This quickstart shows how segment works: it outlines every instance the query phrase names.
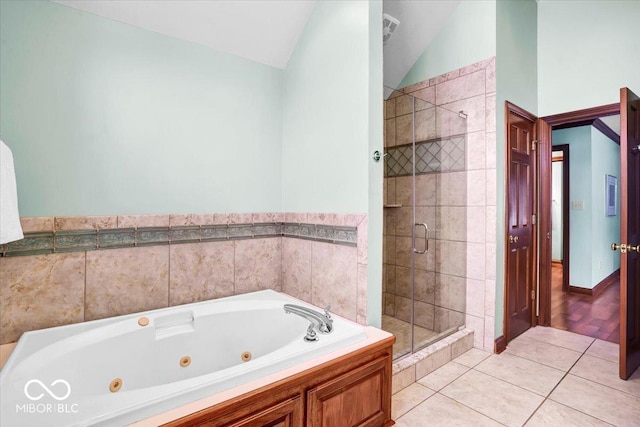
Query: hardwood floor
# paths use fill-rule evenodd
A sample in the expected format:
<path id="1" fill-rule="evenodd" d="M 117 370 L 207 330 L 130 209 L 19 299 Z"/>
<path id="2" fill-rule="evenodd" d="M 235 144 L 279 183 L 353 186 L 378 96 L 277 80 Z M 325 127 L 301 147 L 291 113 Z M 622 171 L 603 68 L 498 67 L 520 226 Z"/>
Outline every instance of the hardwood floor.
<path id="1" fill-rule="evenodd" d="M 573 293 L 562 292 L 562 265 L 554 263 L 552 267 L 551 327 L 565 330 L 619 344 L 619 334 L 620 284 L 618 280 L 607 288 L 599 295 L 595 297 Z"/>

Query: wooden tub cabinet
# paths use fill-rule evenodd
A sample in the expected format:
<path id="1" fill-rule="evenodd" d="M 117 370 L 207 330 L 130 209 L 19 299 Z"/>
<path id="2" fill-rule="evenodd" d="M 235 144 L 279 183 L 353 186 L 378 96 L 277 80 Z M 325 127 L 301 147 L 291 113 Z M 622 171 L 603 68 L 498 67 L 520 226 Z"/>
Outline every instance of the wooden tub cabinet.
<path id="1" fill-rule="evenodd" d="M 391 415 L 392 345 L 396 338 L 390 337 L 273 383 L 165 424 L 166 427 L 188 426 L 253 427 L 384 427 L 394 425 Z"/>

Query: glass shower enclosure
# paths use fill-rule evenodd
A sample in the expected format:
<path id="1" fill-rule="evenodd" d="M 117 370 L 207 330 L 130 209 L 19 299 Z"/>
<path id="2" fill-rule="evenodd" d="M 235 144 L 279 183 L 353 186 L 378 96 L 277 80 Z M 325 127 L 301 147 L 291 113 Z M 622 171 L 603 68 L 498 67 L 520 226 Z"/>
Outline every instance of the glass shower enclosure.
<path id="1" fill-rule="evenodd" d="M 384 172 L 383 308 L 382 328 L 396 335 L 394 359 L 417 351 L 458 330 L 465 322 L 466 286 L 467 186 L 465 168 L 467 156 L 466 117 L 464 113 L 452 111 L 433 102 L 433 97 L 421 96 L 425 91 L 408 93 L 395 89 L 385 101 Z"/>

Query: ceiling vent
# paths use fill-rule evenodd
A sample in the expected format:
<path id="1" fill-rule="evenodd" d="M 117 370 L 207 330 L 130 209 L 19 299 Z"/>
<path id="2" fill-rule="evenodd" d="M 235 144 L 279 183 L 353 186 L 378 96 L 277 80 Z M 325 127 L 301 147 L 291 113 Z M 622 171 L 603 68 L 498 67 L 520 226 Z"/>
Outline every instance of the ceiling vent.
<path id="1" fill-rule="evenodd" d="M 398 27 L 400 23 L 399 20 L 385 13 L 383 15 L 383 44 L 387 44 Z"/>

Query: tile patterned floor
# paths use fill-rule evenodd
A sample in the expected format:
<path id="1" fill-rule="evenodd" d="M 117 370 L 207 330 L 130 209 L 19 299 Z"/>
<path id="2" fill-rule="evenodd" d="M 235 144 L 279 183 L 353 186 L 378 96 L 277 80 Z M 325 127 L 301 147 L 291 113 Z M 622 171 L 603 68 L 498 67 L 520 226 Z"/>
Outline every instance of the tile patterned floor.
<path id="1" fill-rule="evenodd" d="M 628 381 L 618 379 L 618 345 L 613 343 L 553 328 L 535 327 L 511 342 L 506 351 L 497 356 L 475 349 L 470 350 L 393 396 L 392 415 L 397 427 L 446 426 L 550 426 L 554 427 L 587 426 L 616 426 L 625 427 L 640 426 L 640 370 L 636 371 Z"/>

